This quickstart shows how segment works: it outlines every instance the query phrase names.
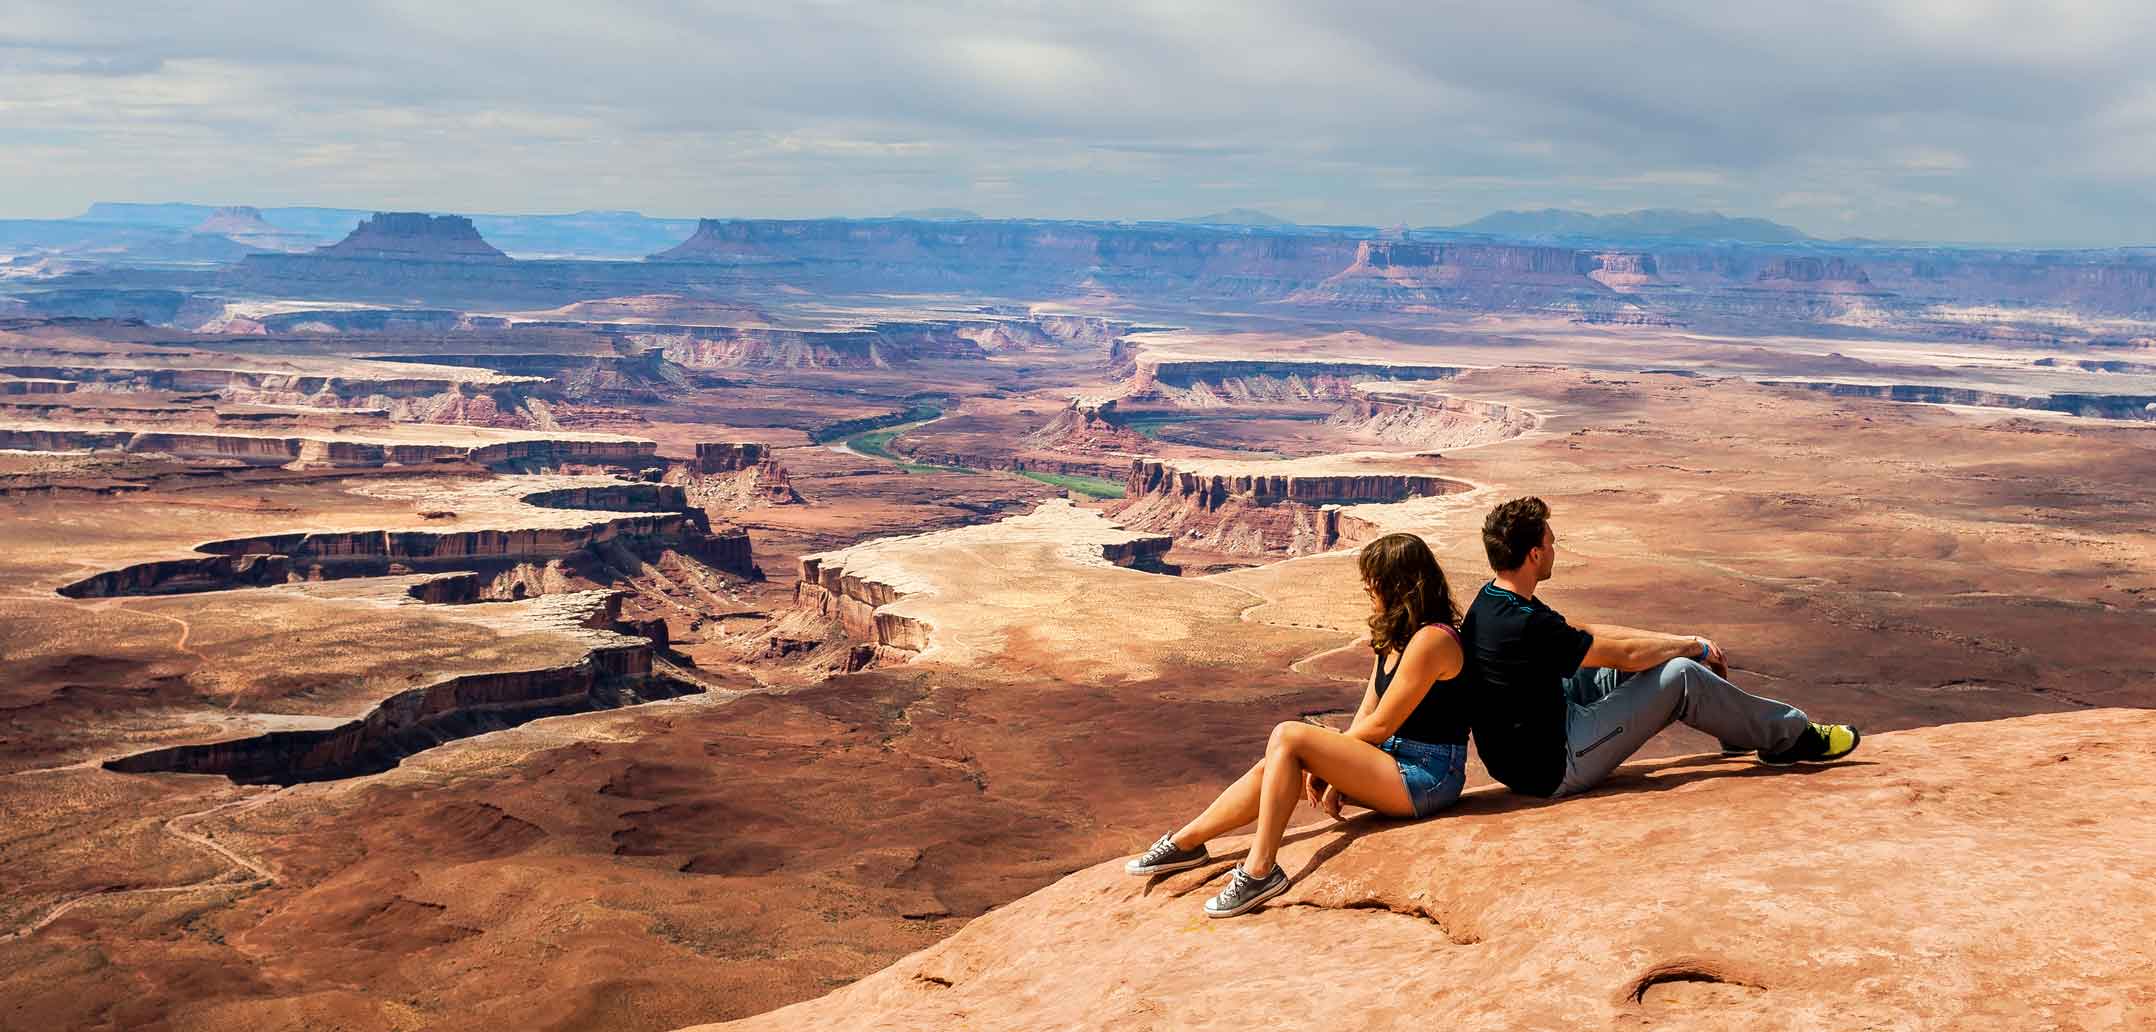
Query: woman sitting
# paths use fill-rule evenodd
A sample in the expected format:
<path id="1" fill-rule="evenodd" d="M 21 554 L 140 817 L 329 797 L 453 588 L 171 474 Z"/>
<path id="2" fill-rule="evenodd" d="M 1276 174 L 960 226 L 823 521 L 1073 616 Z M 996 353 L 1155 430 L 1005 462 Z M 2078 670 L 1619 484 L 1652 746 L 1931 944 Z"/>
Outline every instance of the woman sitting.
<path id="1" fill-rule="evenodd" d="M 1368 623 L 1376 659 L 1370 681 L 1351 726 L 1344 733 L 1311 723 L 1290 720 L 1274 727 L 1265 756 L 1184 828 L 1164 836 L 1125 867 L 1133 875 L 1152 875 L 1192 868 L 1209 861 L 1205 842 L 1256 820 L 1255 841 L 1223 890 L 1204 905 L 1207 915 L 1218 918 L 1241 915 L 1288 888 L 1288 880 L 1274 859 L 1299 792 L 1337 820 L 1344 801 L 1397 817 L 1425 817 L 1455 802 L 1464 783 L 1468 726 L 1464 701 L 1453 682 L 1461 673 L 1463 655 L 1455 627 L 1458 615 L 1445 575 L 1424 541 L 1411 534 L 1391 534 L 1370 543 L 1360 551 L 1359 572 L 1374 607 Z"/>

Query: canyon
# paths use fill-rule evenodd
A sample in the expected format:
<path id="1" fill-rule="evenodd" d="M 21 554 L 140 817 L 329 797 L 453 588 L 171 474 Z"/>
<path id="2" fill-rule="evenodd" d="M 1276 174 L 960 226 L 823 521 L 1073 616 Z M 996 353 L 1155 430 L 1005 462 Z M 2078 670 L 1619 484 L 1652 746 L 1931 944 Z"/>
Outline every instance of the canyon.
<path id="1" fill-rule="evenodd" d="M 658 220 L 606 212 L 540 217 L 109 206 L 106 220 L 144 219 L 137 252 L 61 248 L 0 278 L 0 925 L 0 1028 L 496 1028 L 1246 1026 L 1262 1014 L 1387 1028 L 1442 1012 L 1469 1026 L 1815 1027 L 1824 1010 L 1879 1028 L 2092 1025 L 2156 997 L 2131 933 L 2146 919 L 2139 782 L 2156 649 L 2156 297 L 2139 254 L 1758 239 L 973 219 Z M 1662 734 L 1603 791 L 1549 805 L 1503 795 L 1474 761 L 1465 803 L 1425 822 L 1294 815 L 1288 896 L 1231 923 L 1198 914 L 1241 842 L 1216 842 L 1217 863 L 1149 885 L 1116 867 L 1249 768 L 1280 721 L 1341 723 L 1371 668 L 1356 547 L 1395 530 L 1424 536 L 1460 597 L 1483 580 L 1482 513 L 1523 493 L 1549 501 L 1565 546 L 1550 601 L 1577 619 L 1714 635 L 1741 685 L 1865 728 L 1857 762 L 1787 775 L 1728 757 L 1688 728 Z M 1390 1004 L 1311 989 L 1407 969 L 1424 988 Z M 1135 949 L 1173 961 L 1107 979 L 1092 961 Z M 1787 814 L 1826 814 L 1861 836 L 1840 841 Z M 2032 835 L 2057 857 L 2034 867 L 2007 862 Z M 1602 884 L 1576 878 L 1601 855 L 1627 857 Z M 1942 861 L 1970 878 L 1905 878 Z"/>

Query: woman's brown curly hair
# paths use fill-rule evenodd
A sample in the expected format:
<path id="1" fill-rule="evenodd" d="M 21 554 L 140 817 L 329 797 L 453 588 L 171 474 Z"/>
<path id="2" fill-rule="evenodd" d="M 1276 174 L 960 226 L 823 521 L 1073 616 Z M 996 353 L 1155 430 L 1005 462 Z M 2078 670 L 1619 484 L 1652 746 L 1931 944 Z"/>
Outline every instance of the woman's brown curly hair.
<path id="1" fill-rule="evenodd" d="M 1373 650 L 1381 654 L 1401 650 L 1420 627 L 1439 622 L 1457 626 L 1459 616 L 1443 570 L 1426 543 L 1414 534 L 1396 533 L 1376 539 L 1362 548 L 1358 563 L 1362 580 L 1383 601 L 1383 611 L 1372 615 L 1368 622 Z"/>

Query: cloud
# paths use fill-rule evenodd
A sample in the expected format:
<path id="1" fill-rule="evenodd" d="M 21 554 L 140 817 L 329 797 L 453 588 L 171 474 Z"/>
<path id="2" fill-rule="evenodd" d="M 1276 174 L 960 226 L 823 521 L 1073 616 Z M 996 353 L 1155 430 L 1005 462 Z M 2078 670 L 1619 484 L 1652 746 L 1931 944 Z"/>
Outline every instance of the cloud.
<path id="1" fill-rule="evenodd" d="M 1461 223 L 1496 207 L 1705 207 L 1847 220 L 1867 236 L 2156 243 L 2156 197 L 2131 187 L 2156 175 L 2156 4 L 2078 0 L 2045 6 L 1966 0 L 1810 4 L 1653 0 L 1622 7 L 1576 0 L 1290 3 L 1280 0 L 981 6 L 973 3 L 505 2 L 202 0 L 181 10 L 162 3 L 78 0 L 0 10 L 0 142 L 40 140 L 40 163 L 0 162 L 1 215 L 71 214 L 96 199 L 416 206 L 461 212 L 634 207 L 665 215 L 856 215 L 919 207 L 968 207 L 994 215 L 1171 217 L 1261 202 L 1299 220 L 1377 225 Z"/>

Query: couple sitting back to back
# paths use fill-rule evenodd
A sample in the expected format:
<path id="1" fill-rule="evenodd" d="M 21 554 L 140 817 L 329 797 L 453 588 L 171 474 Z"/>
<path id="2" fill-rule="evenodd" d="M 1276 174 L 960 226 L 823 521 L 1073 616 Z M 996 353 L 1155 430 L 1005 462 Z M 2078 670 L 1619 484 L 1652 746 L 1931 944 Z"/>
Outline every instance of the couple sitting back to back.
<path id="1" fill-rule="evenodd" d="M 1255 821 L 1257 833 L 1247 856 L 1204 909 L 1211 918 L 1239 916 L 1285 890 L 1289 882 L 1274 860 L 1289 817 L 1300 796 L 1337 818 L 1345 801 L 1396 817 L 1427 817 L 1456 801 L 1464 784 L 1469 731 L 1491 776 L 1519 794 L 1555 798 L 1589 790 L 1664 728 L 1678 721 L 1716 736 L 1726 753 L 1757 752 L 1764 763 L 1779 765 L 1840 759 L 1855 749 L 1860 736 L 1852 726 L 1814 724 L 1794 706 L 1748 694 L 1727 680 L 1721 647 L 1704 637 L 1656 633 L 1617 625 L 1573 624 L 1535 596 L 1539 585 L 1553 576 L 1557 543 L 1544 502 L 1523 497 L 1495 507 L 1484 523 L 1482 539 L 1494 575 L 1459 613 L 1441 567 L 1423 540 L 1409 534 L 1388 534 L 1363 548 L 1358 569 L 1373 606 L 1369 622 L 1375 661 L 1367 690 L 1347 731 L 1292 720 L 1275 726 L 1263 757 L 1190 823 L 1158 840 L 1125 868 L 1134 875 L 1158 875 L 1207 863 L 1206 841 Z"/>

